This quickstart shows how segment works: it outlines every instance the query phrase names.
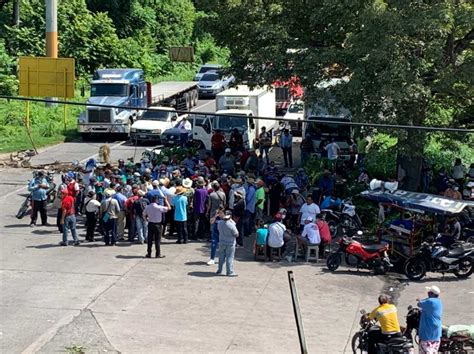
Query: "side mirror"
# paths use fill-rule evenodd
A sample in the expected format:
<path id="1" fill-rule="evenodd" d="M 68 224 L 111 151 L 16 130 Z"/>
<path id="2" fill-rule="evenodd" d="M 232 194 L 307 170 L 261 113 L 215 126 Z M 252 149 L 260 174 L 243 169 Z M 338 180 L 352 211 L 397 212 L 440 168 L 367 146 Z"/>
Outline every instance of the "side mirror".
<path id="1" fill-rule="evenodd" d="M 255 129 L 255 125 L 252 121 L 252 123 L 250 123 L 250 127 L 252 130 Z"/>
<path id="2" fill-rule="evenodd" d="M 177 120 L 177 116 L 175 115 L 171 117 L 171 121 L 176 121 Z"/>

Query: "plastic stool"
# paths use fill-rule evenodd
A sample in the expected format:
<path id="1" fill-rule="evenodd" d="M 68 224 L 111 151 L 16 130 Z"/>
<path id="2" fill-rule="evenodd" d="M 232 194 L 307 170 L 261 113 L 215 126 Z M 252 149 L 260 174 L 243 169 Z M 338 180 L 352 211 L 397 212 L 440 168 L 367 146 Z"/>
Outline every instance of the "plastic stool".
<path id="1" fill-rule="evenodd" d="M 308 244 L 307 248 L 306 253 L 305 261 L 308 262 L 311 260 L 315 260 L 317 263 L 319 259 L 319 244 Z M 314 255 L 312 255 L 312 252 L 314 252 Z"/>

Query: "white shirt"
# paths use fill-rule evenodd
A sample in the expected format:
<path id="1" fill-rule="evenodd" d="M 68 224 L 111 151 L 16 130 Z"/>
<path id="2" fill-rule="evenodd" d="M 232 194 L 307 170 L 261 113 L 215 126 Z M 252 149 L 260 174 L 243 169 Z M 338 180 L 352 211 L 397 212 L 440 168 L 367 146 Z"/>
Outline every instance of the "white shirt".
<path id="1" fill-rule="evenodd" d="M 330 160 L 334 160 L 338 158 L 338 152 L 340 149 L 339 145 L 335 142 L 331 142 L 333 143 L 328 144 L 325 148 L 328 154 L 328 159 Z"/>
<path id="2" fill-rule="evenodd" d="M 181 130 L 192 130 L 192 127 L 190 122 L 186 120 L 187 121 L 181 121 L 178 128 Z"/>
<path id="3" fill-rule="evenodd" d="M 100 208 L 101 203 L 95 199 L 86 198 L 85 201 L 84 206 L 85 204 L 85 211 L 90 213 L 94 213 L 98 212 L 99 206 Z"/>
<path id="4" fill-rule="evenodd" d="M 283 246 L 284 242 L 283 237 L 286 230 L 286 229 L 285 225 L 280 222 L 274 222 L 268 226 L 268 234 L 267 241 L 269 246 L 273 248 L 279 248 Z"/>
<path id="5" fill-rule="evenodd" d="M 302 234 L 303 237 L 307 237 L 309 243 L 312 244 L 320 244 L 321 240 L 318 226 L 314 223 L 309 223 L 304 226 Z"/>
<path id="6" fill-rule="evenodd" d="M 320 209 L 318 205 L 314 203 L 313 203 L 309 205 L 306 203 L 301 207 L 300 212 L 302 215 L 300 224 L 304 226 L 304 222 L 308 216 L 309 216 L 313 218 L 313 220 L 316 220 L 316 216 L 320 213 Z"/>

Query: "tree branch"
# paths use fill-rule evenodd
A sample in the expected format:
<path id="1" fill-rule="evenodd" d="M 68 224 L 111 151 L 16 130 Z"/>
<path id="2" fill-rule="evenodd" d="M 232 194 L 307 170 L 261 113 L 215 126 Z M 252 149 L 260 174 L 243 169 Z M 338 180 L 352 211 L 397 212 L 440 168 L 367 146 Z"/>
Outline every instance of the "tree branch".
<path id="1" fill-rule="evenodd" d="M 471 29 L 464 37 L 460 39 L 455 41 L 453 51 L 456 56 L 466 49 L 471 45 L 474 40 L 474 29 Z"/>

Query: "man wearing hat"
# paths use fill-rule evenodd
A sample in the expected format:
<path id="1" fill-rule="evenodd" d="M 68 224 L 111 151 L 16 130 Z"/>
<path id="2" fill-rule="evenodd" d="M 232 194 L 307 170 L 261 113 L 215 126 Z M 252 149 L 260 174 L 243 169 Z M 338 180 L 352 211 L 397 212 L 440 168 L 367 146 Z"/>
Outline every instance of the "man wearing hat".
<path id="1" fill-rule="evenodd" d="M 45 177 L 45 173 L 43 171 L 39 171 L 36 175 L 34 179 L 30 182 L 28 186 L 28 190 L 31 194 L 32 198 L 32 209 L 30 226 L 32 227 L 36 225 L 37 217 L 39 212 L 41 217 L 42 225 L 47 225 L 47 209 L 46 211 L 48 197 L 47 192 L 50 186 L 48 182 Z"/>
<path id="2" fill-rule="evenodd" d="M 135 228 L 138 238 L 138 242 L 142 244 L 148 240 L 148 224 L 146 219 L 143 214 L 143 213 L 146 208 L 150 203 L 148 199 L 145 197 L 146 193 L 142 190 L 138 190 L 137 194 L 138 198 L 133 203 L 133 213 L 135 221 Z M 163 221 L 163 215 L 162 218 Z"/>
<path id="3" fill-rule="evenodd" d="M 86 241 L 93 242 L 94 240 L 94 234 L 97 222 L 97 214 L 100 206 L 100 202 L 96 200 L 96 195 L 95 191 L 89 191 L 85 200 L 84 207 L 85 212 L 86 216 Z"/>
<path id="4" fill-rule="evenodd" d="M 110 245 L 115 246 L 117 239 L 117 216 L 120 211 L 120 207 L 118 201 L 112 198 L 113 194 L 111 189 L 106 189 L 104 192 L 105 199 L 102 203 L 99 212 L 99 216 L 102 222 L 103 222 L 105 235 L 104 236 L 104 241 L 106 246 Z"/>
<path id="5" fill-rule="evenodd" d="M 221 220 L 217 221 L 217 226 L 219 234 L 219 262 L 218 269 L 216 273 L 218 275 L 222 274 L 224 263 L 226 263 L 226 275 L 232 277 L 237 276 L 234 271 L 234 266 L 233 264 L 235 252 L 236 239 L 239 234 L 235 223 L 232 219 L 232 211 L 225 211 L 227 212 L 220 211 L 219 216 Z"/>
<path id="6" fill-rule="evenodd" d="M 261 133 L 259 134 L 258 143 L 259 143 L 260 155 L 263 159 L 264 152 L 267 164 L 269 163 L 269 150 L 272 144 L 272 139 L 271 134 L 266 131 L 266 127 L 262 125 L 261 129 Z"/>
<path id="7" fill-rule="evenodd" d="M 301 235 L 297 235 L 297 244 L 306 251 L 308 245 L 320 244 L 321 240 L 318 226 L 314 222 L 313 216 L 307 216 L 304 221 L 304 227 Z"/>
<path id="8" fill-rule="evenodd" d="M 188 216 L 187 215 L 187 211 L 188 199 L 184 194 L 185 188 L 181 186 L 178 186 L 175 191 L 175 195 L 172 201 L 172 205 L 174 206 L 174 220 L 177 228 L 178 238 L 176 243 L 180 244 L 182 243 L 186 244 L 188 240 L 187 223 Z"/>
<path id="9" fill-rule="evenodd" d="M 235 158 L 231 155 L 231 151 L 230 147 L 225 149 L 225 153 L 219 160 L 219 165 L 221 172 L 226 171 L 228 174 L 233 175 L 235 167 Z"/>
<path id="10" fill-rule="evenodd" d="M 432 285 L 434 286 L 426 287 L 428 294 L 428 298 L 421 300 L 417 299 L 418 305 L 421 309 L 421 314 L 418 332 L 419 340 L 420 338 L 419 349 L 420 353 L 427 354 L 437 353 L 440 345 L 440 340 L 442 333 L 442 318 L 443 306 L 439 297 L 441 292 L 438 286 Z"/>

